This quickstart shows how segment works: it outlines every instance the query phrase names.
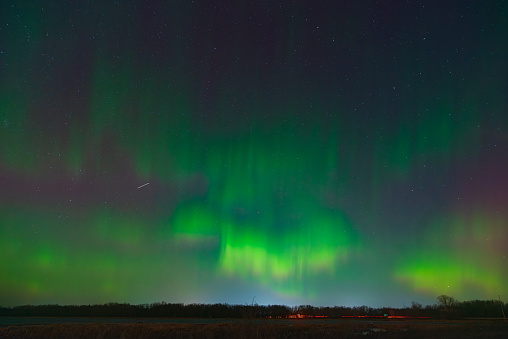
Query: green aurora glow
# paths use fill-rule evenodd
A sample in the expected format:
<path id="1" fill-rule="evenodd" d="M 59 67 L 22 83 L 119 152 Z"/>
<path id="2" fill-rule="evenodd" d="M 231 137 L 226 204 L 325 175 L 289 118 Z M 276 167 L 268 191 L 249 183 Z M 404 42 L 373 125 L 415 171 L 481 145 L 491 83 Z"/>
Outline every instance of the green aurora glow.
<path id="1" fill-rule="evenodd" d="M 58 0 L 52 5 L 2 4 L 0 17 L 6 25 L 1 35 L 0 130 L 0 300 L 2 306 L 45 303 L 150 302 L 250 302 L 253 296 L 262 304 L 371 305 L 398 305 L 415 300 L 432 303 L 438 294 L 475 299 L 506 296 L 508 223 L 505 167 L 508 163 L 506 58 L 506 8 L 478 10 L 479 2 L 450 11 L 454 19 L 465 16 L 453 29 L 444 24 L 451 20 L 431 5 L 406 4 L 398 19 L 384 10 L 378 27 L 372 24 L 375 8 L 331 5 L 318 9 L 288 5 L 286 13 L 273 8 L 272 15 L 256 5 L 232 6 L 238 21 L 211 5 L 153 3 L 158 10 L 147 11 L 144 4 L 65 4 Z"/>

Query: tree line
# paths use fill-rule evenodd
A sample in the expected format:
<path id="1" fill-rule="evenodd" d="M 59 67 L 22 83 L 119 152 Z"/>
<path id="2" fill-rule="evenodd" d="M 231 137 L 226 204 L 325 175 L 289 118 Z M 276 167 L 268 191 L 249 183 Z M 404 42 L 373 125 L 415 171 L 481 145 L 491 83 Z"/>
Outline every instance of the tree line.
<path id="1" fill-rule="evenodd" d="M 311 317 L 322 316 L 333 318 L 366 316 L 367 317 L 399 316 L 416 317 L 427 317 L 437 319 L 452 319 L 473 317 L 488 318 L 499 318 L 507 314 L 507 305 L 498 300 L 475 300 L 459 302 L 452 297 L 442 295 L 437 298 L 437 304 L 423 306 L 417 302 L 412 302 L 411 306 L 399 308 L 386 307 L 374 308 L 366 306 L 348 307 L 341 306 L 327 307 L 319 307 L 308 305 L 303 305 L 291 307 L 283 305 L 259 305 L 254 302 L 250 305 L 232 305 L 223 303 L 211 304 L 192 304 L 157 302 L 158 303 L 133 305 L 126 303 L 111 303 L 91 305 L 59 305 L 55 304 L 43 305 L 27 305 L 11 307 L 0 307 L 0 316 L 40 316 L 63 317 L 168 317 L 201 318 L 283 318 L 298 314 Z"/>

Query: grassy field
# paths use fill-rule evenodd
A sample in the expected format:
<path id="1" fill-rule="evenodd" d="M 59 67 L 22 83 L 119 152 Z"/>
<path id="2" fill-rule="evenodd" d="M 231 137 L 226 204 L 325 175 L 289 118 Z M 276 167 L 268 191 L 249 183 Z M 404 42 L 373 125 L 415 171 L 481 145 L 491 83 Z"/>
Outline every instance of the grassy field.
<path id="1" fill-rule="evenodd" d="M 216 324 L 148 324 L 144 323 L 128 324 L 64 324 L 42 325 L 19 325 L 0 328 L 0 338 L 355 338 L 359 337 L 374 338 L 508 338 L 508 323 L 501 321 L 456 321 L 433 323 L 424 321 L 403 323 L 373 323 L 366 321 L 354 321 L 338 324 L 305 324 L 296 322 L 292 325 L 278 323 L 273 321 L 259 322 L 242 321 L 237 323 L 228 322 Z"/>

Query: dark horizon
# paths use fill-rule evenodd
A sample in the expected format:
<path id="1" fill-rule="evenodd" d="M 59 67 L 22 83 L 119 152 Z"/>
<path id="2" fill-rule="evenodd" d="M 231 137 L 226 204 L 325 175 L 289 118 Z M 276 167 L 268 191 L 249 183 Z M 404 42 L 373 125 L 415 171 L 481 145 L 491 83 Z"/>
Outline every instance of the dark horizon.
<path id="1" fill-rule="evenodd" d="M 285 305 L 258 305 L 254 301 L 250 304 L 237 305 L 224 303 L 208 304 L 192 304 L 157 302 L 134 305 L 126 303 L 110 303 L 91 305 L 23 305 L 12 307 L 0 307 L 0 316 L 17 317 L 45 316 L 54 317 L 126 317 L 207 318 L 286 318 L 290 319 L 315 318 L 345 318 L 428 319 L 491 318 L 497 319 L 502 318 L 506 319 L 505 315 L 508 305 L 498 300 L 481 300 L 459 301 L 450 296 L 442 295 L 437 297 L 437 303 L 430 305 L 424 305 L 413 301 L 410 306 L 398 307 L 385 307 L 373 308 L 365 305 L 352 307 L 338 306 L 329 307 L 306 305 L 289 306 Z"/>

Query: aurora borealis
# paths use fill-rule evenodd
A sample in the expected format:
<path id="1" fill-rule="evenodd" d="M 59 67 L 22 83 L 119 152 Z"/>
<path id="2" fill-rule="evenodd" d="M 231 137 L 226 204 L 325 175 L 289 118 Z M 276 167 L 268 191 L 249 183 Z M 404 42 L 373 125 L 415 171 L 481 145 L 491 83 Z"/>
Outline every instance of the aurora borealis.
<path id="1" fill-rule="evenodd" d="M 508 67 L 508 1 L 409 1 L 384 2 L 370 1 L 103 1 L 1 2 L 0 15 L 0 306 L 43 303 L 86 304 L 111 302 L 148 303 L 163 300 L 167 302 L 234 303 L 284 304 L 398 306 L 415 301 L 432 304 L 441 293 L 462 300 L 508 298 Z"/>

